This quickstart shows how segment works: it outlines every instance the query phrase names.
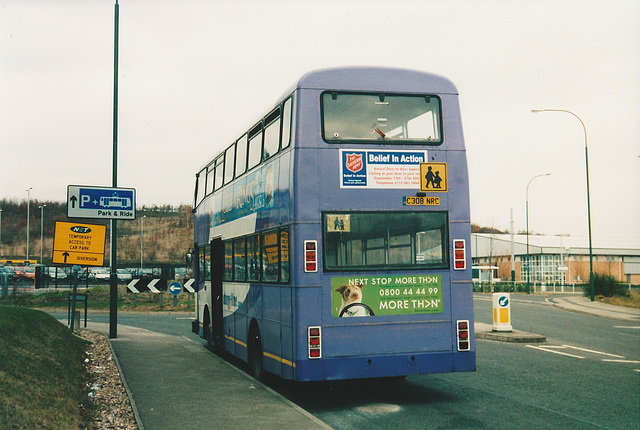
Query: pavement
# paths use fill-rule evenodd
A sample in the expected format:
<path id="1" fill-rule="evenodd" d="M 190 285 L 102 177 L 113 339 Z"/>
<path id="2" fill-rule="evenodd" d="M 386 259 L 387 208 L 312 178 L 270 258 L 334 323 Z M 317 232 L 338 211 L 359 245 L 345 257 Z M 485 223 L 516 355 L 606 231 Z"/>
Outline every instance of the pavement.
<path id="1" fill-rule="evenodd" d="M 109 340 L 140 430 L 196 429 L 200 430 L 217 428 L 234 429 L 331 429 L 331 427 L 216 354 L 211 353 L 196 338 L 158 333 L 126 325 L 118 325 L 118 338 Z M 87 328 L 105 334 L 109 332 L 109 324 L 89 322 Z"/>
<path id="2" fill-rule="evenodd" d="M 215 428 L 238 429 L 252 428 L 269 429 L 331 429 L 328 425 L 217 355 L 210 352 L 195 338 L 163 334 L 124 325 L 118 327 L 118 338 L 109 340 L 141 429 L 192 429 Z M 571 311 L 640 324 L 640 310 L 620 307 L 594 302 L 581 295 L 557 296 L 549 295 L 546 301 L 554 306 Z M 519 331 L 507 332 L 494 332 L 490 324 L 475 323 L 476 337 L 507 342 L 545 342 L 544 336 Z M 90 323 L 88 328 L 108 334 L 107 324 Z"/>

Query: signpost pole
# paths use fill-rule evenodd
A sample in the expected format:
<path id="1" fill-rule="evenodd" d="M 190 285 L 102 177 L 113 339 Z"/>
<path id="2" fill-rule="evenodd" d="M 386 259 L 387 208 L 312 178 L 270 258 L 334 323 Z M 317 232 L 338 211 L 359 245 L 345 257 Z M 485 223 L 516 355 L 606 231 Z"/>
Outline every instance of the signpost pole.
<path id="1" fill-rule="evenodd" d="M 79 265 L 74 265 L 72 269 L 73 277 L 72 299 L 71 310 L 71 315 L 70 322 L 71 326 L 70 329 L 73 334 L 74 331 L 75 322 L 76 300 L 77 290 L 77 286 L 79 282 L 79 273 L 81 269 Z"/>
<path id="2" fill-rule="evenodd" d="M 110 319 L 109 338 L 117 338 L 117 258 L 117 221 L 113 219 L 110 222 Z M 116 0 L 114 18 L 114 83 L 113 106 L 113 174 L 112 186 L 117 188 L 117 152 L 118 108 L 118 61 L 119 15 L 119 8 L 118 1 Z"/>

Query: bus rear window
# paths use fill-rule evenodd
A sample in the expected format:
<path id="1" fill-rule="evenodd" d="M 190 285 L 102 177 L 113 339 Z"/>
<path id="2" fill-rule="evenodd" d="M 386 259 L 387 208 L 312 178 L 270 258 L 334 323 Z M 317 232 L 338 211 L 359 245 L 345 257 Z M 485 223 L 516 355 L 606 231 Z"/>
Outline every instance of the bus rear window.
<path id="1" fill-rule="evenodd" d="M 447 245 L 448 241 L 447 216 L 446 212 L 401 212 L 381 213 L 324 213 L 324 262 L 327 270 L 351 270 L 414 268 L 448 268 Z"/>
<path id="2" fill-rule="evenodd" d="M 434 96 L 396 95 L 374 94 L 349 94 L 333 92 L 327 92 L 322 94 L 323 128 L 323 134 L 325 141 L 332 143 L 346 142 L 387 143 L 403 143 L 438 144 L 442 142 L 440 100 Z"/>

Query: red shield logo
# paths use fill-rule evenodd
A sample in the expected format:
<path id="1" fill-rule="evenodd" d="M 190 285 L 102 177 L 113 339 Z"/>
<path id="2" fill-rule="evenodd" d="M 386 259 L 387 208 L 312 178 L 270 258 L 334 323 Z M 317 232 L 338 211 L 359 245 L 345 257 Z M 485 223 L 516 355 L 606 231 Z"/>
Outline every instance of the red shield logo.
<path id="1" fill-rule="evenodd" d="M 346 154 L 346 162 L 345 166 L 348 171 L 355 173 L 363 169 L 363 161 L 362 154 L 357 154 Z"/>

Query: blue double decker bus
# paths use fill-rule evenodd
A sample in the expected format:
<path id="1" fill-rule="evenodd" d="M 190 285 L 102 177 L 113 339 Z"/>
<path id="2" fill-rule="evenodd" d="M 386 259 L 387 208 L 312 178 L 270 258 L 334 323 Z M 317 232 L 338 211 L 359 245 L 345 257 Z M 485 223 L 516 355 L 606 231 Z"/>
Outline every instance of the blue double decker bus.
<path id="1" fill-rule="evenodd" d="M 194 230 L 196 305 L 194 331 L 218 348 L 246 361 L 252 374 L 258 378 L 266 371 L 286 379 L 306 381 L 382 377 L 475 370 L 468 175 L 457 90 L 448 79 L 428 73 L 388 68 L 339 68 L 308 72 L 262 117 L 196 173 Z"/>

